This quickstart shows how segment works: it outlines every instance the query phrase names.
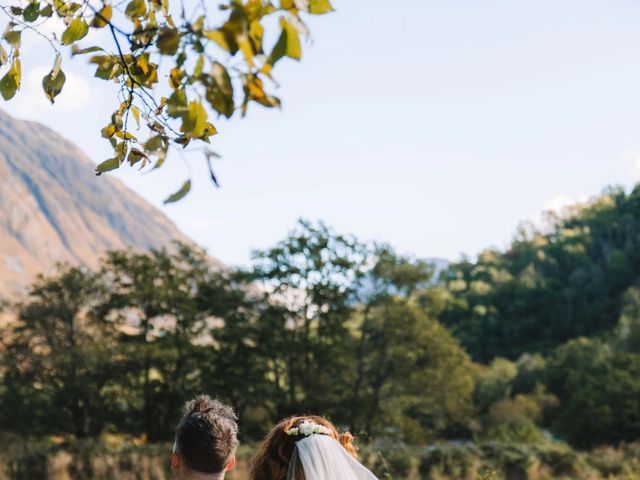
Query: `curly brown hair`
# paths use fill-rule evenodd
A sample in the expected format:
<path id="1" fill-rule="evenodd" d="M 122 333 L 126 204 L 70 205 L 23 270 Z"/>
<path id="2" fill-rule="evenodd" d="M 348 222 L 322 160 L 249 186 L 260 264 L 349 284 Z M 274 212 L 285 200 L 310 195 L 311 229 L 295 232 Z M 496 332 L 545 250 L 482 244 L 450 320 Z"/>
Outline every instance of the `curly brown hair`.
<path id="1" fill-rule="evenodd" d="M 321 416 L 310 415 L 306 416 L 293 416 L 280 421 L 266 436 L 257 455 L 253 461 L 249 480 L 286 480 L 290 460 L 292 457 L 296 442 L 305 437 L 301 436 L 291 436 L 286 433 L 291 429 L 297 427 L 306 420 L 327 427 L 331 432 L 331 436 L 340 442 L 347 452 L 357 458 L 357 449 L 353 443 L 354 437 L 348 432 L 340 433 L 334 425 L 327 419 Z"/>

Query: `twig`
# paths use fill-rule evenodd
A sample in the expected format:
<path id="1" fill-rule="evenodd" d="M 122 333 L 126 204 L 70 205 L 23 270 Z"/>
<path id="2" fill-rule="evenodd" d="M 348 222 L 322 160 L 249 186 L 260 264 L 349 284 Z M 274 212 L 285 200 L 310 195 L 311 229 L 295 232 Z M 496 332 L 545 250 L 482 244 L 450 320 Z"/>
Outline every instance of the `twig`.
<path id="1" fill-rule="evenodd" d="M 11 14 L 6 6 L 0 5 L 0 10 L 11 19 L 11 21 L 29 30 L 34 32 L 46 40 L 50 45 L 56 54 L 60 53 L 53 41 L 53 40 L 31 25 L 28 24 Z"/>

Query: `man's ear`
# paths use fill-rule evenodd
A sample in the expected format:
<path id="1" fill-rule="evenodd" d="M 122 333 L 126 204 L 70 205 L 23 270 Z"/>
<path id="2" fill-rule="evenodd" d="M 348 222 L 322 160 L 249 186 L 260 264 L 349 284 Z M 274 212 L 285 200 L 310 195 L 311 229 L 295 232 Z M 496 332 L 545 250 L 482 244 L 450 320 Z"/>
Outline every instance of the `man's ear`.
<path id="1" fill-rule="evenodd" d="M 171 467 L 172 471 L 176 471 L 178 468 L 180 464 L 180 456 L 175 452 L 173 452 L 171 458 Z"/>
<path id="2" fill-rule="evenodd" d="M 228 463 L 225 471 L 227 472 L 233 469 L 236 465 L 236 459 L 235 455 L 233 456 L 232 456 Z"/>

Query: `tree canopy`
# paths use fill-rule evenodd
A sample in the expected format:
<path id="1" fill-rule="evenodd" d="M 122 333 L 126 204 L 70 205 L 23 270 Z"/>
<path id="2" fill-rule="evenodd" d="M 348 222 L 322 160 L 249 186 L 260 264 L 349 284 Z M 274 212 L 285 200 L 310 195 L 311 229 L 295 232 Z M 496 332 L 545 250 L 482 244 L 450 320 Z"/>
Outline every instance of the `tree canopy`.
<path id="1" fill-rule="evenodd" d="M 204 252 L 187 245 L 152 252 L 110 251 L 96 271 L 66 265 L 34 282 L 27 297 L 12 307 L 19 318 L 0 334 L 0 423 L 2 429 L 27 434 L 60 434 L 86 438 L 113 431 L 154 441 L 168 440 L 181 401 L 204 390 L 218 396 L 238 410 L 246 438 L 257 438 L 275 421 L 297 412 L 320 412 L 364 439 L 390 438 L 416 444 L 449 439 L 538 444 L 552 436 L 582 448 L 640 440 L 640 305 L 636 274 L 623 267 L 636 259 L 636 195 L 612 191 L 554 223 L 551 230 L 518 237 L 508 252 L 484 252 L 478 260 L 453 264 L 436 280 L 433 264 L 397 253 L 390 245 L 365 243 L 320 223 L 300 222 L 283 241 L 255 255 L 252 267 L 245 271 L 213 265 Z M 574 283 L 586 270 L 603 276 L 588 280 L 608 288 L 586 293 Z M 608 235 L 609 225 L 625 225 L 623 235 Z"/>
<path id="2" fill-rule="evenodd" d="M 452 329 L 475 359 L 488 363 L 496 355 L 515 359 L 525 352 L 549 353 L 558 345 L 576 337 L 598 335 L 612 331 L 625 308 L 630 322 L 634 314 L 634 292 L 640 280 L 640 186 L 629 193 L 620 188 L 611 188 L 586 204 L 574 206 L 561 214 L 549 214 L 546 227 L 539 228 L 523 225 L 506 251 L 484 250 L 475 261 L 467 260 L 453 263 L 444 273 L 441 284 L 431 295 L 441 301 L 439 319 Z"/>
<path id="3" fill-rule="evenodd" d="M 270 249 L 258 253 L 251 271 L 236 271 L 211 264 L 203 252 L 181 244 L 172 251 L 141 253 L 118 251 L 109 253 L 97 272 L 62 265 L 57 273 L 38 279 L 25 300 L 15 306 L 19 319 L 5 331 L 6 346 L 0 353 L 0 422 L 5 429 L 35 434 L 72 434 L 80 438 L 111 430 L 145 437 L 153 442 L 170 438 L 172 421 L 184 397 L 203 391 L 213 392 L 234 406 L 242 419 L 246 436 L 258 436 L 269 423 L 298 412 L 320 412 L 357 432 L 376 435 L 386 432 L 410 440 L 424 440 L 465 430 L 472 414 L 473 383 L 470 360 L 450 333 L 416 304 L 410 288 L 432 274 L 425 264 L 403 258 L 387 247 L 381 249 L 335 233 L 325 225 L 302 222 L 287 238 Z M 375 289 L 360 288 L 364 276 Z"/>

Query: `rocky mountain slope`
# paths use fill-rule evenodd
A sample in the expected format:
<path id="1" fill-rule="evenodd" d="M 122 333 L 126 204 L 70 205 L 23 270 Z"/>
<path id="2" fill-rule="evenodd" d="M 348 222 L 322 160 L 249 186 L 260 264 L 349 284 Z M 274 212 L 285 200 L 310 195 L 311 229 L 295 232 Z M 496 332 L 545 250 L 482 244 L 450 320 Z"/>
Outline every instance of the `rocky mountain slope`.
<path id="1" fill-rule="evenodd" d="M 48 271 L 59 260 L 95 266 L 104 250 L 131 247 L 143 249 L 167 245 L 174 239 L 189 241 L 164 214 L 115 179 L 105 176 L 95 177 L 94 165 L 85 154 L 72 143 L 41 124 L 16 120 L 0 110 L 0 297 L 11 297 L 23 291 L 35 274 Z"/>

